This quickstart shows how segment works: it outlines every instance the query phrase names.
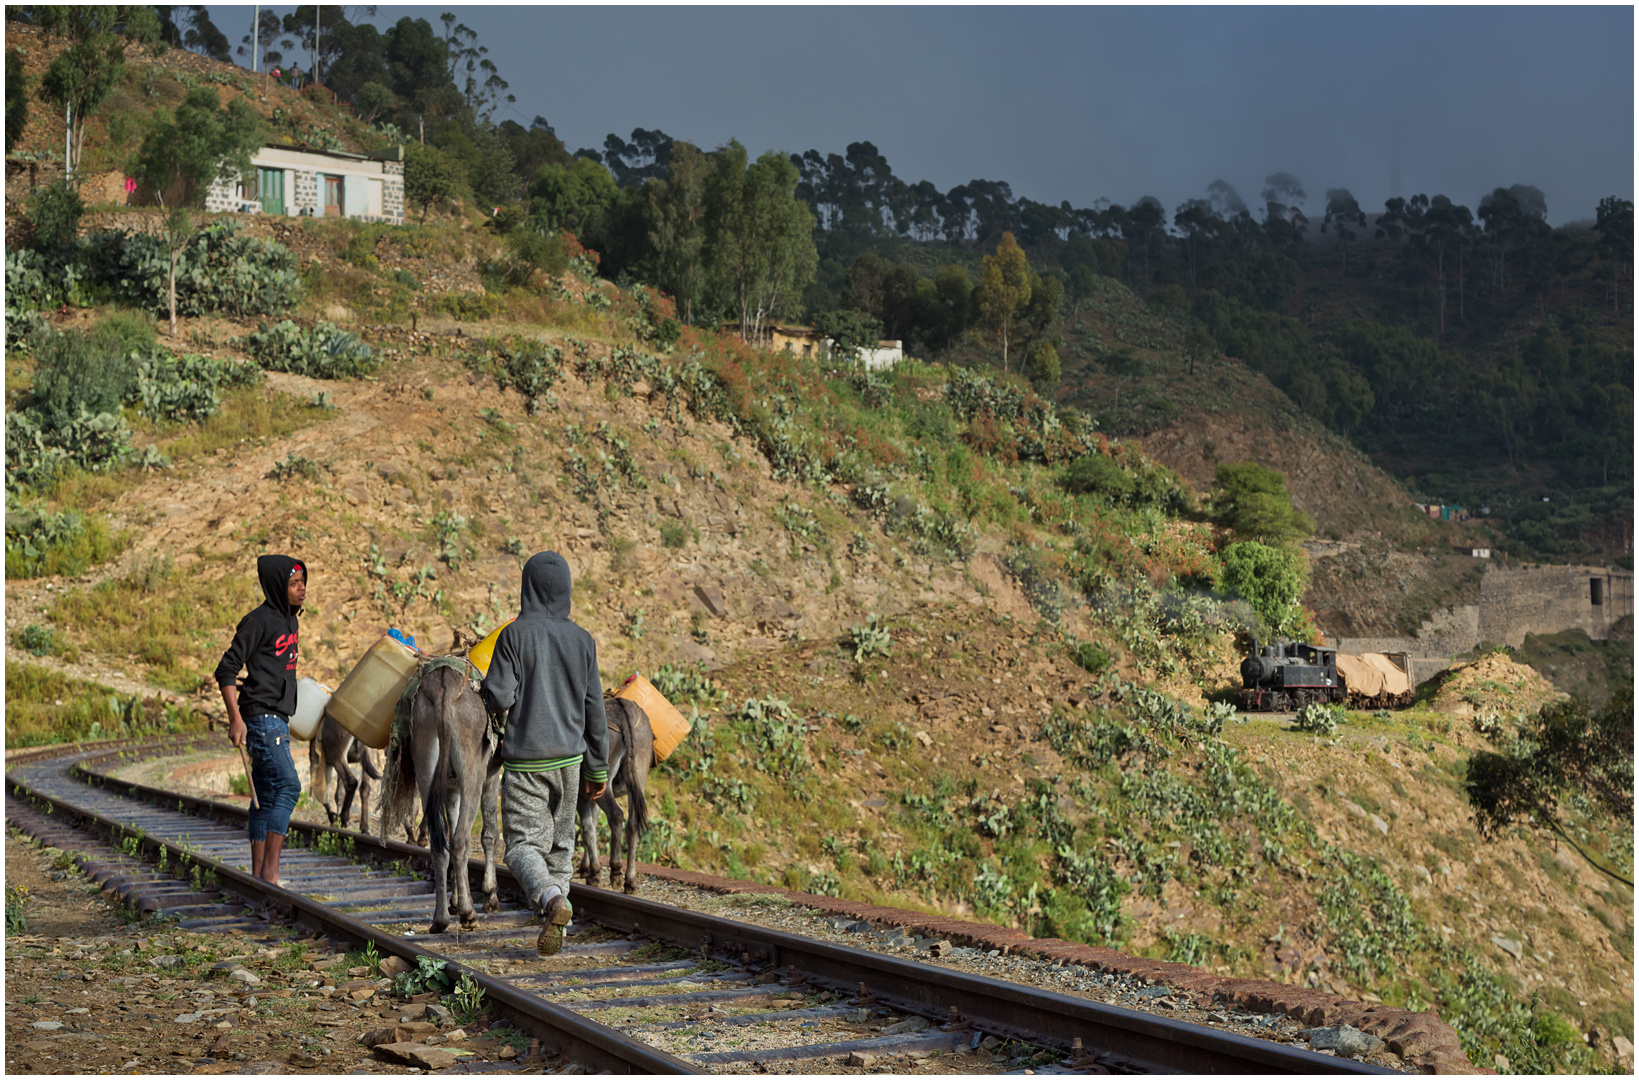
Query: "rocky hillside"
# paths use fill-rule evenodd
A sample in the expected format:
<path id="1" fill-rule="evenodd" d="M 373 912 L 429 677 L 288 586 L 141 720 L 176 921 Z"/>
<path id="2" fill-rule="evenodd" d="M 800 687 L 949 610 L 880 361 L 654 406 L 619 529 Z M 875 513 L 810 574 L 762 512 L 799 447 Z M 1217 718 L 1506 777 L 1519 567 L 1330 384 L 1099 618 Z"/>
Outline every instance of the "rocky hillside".
<path id="1" fill-rule="evenodd" d="M 543 548 L 563 552 L 575 573 L 574 614 L 596 637 L 606 683 L 641 669 L 696 716 L 693 734 L 653 778 L 656 819 L 645 857 L 835 895 L 982 918 L 1024 930 L 1441 1013 L 1474 1062 L 1524 1072 L 1632 1066 L 1633 894 L 1523 830 L 1484 842 L 1473 829 L 1463 787 L 1468 757 L 1546 696 L 1495 664 L 1407 713 L 1321 717 L 1310 729 L 1229 708 L 1245 611 L 1181 584 L 1211 577 L 1222 534 L 1187 508 L 1213 463 L 1251 456 L 1287 472 L 1300 504 L 1340 540 L 1380 545 L 1389 571 L 1441 527 L 1394 507 L 1395 486 L 1316 431 L 1258 377 L 1220 358 L 1199 378 L 1172 368 L 1161 325 L 1112 282 L 1100 308 L 1127 375 L 1073 370 L 1069 397 L 1096 429 L 1006 379 L 914 361 L 874 374 L 753 350 L 729 337 L 687 328 L 665 348 L 666 298 L 600 281 L 584 259 L 560 279 L 504 288 L 485 270 L 498 251 L 478 220 L 454 218 L 421 229 L 340 222 L 260 223 L 278 247 L 245 257 L 292 261 L 301 289 L 266 317 L 190 316 L 164 340 L 106 284 L 69 305 L 21 264 L 8 295 L 7 408 L 35 408 L 42 355 L 85 332 L 119 334 L 144 364 L 98 434 L 131 450 L 102 458 L 82 427 L 61 470 L 42 468 L 38 444 L 8 441 L 7 745 L 208 723 L 219 710 L 209 675 L 238 617 L 256 603 L 254 556 L 289 551 L 310 565 L 303 670 L 334 682 L 388 626 L 442 651 L 458 629 L 480 634 L 513 614 L 521 560 Z M 1601 859 L 1631 867 L 1632 824 L 1577 811 L 1574 827 Z M 1368 575 L 1331 606 L 1367 630 L 1397 617 L 1388 575 L 1376 600 Z M 1091 456 L 1127 497 L 1069 491 L 1064 464 Z M 1140 372 L 1176 409 L 1134 392 Z"/>

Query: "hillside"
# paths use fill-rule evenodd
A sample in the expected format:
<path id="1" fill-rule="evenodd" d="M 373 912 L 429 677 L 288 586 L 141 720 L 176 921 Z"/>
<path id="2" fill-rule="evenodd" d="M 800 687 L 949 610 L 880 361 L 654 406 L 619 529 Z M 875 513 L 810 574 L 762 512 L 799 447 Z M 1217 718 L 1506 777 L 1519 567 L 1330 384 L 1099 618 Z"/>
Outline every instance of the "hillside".
<path id="1" fill-rule="evenodd" d="M 263 312 L 229 315 L 197 278 L 176 338 L 154 333 L 154 289 L 97 276 L 106 242 L 90 237 L 58 268 L 8 247 L 7 745 L 200 726 L 220 717 L 210 674 L 238 616 L 255 604 L 254 556 L 288 551 L 311 567 L 302 670 L 334 682 L 388 626 L 442 651 L 457 629 L 480 634 L 513 614 L 520 563 L 538 549 L 562 551 L 575 574 L 574 615 L 595 637 L 606 684 L 641 669 L 696 715 L 693 734 L 654 776 L 649 859 L 825 893 L 981 918 L 1053 936 L 1440 1012 L 1475 1063 L 1523 1073 L 1632 1066 L 1616 1049 L 1633 1036 L 1633 893 L 1523 828 L 1481 840 L 1464 792 L 1470 754 L 1498 746 L 1553 689 L 1491 656 L 1411 711 L 1347 715 L 1329 736 L 1229 709 L 1249 607 L 1206 590 L 1229 536 L 1192 506 L 1214 463 L 1252 459 L 1280 468 L 1323 533 L 1408 560 L 1457 533 L 1410 511 L 1399 488 L 1238 361 L 1179 361 L 1179 322 L 1108 278 L 1074 320 L 1063 394 L 1056 404 L 993 372 L 912 360 L 876 373 L 749 348 L 732 336 L 686 326 L 666 344 L 667 297 L 600 279 L 588 258 L 510 286 L 488 270 L 507 250 L 477 216 L 456 213 L 423 227 L 283 220 L 212 235 L 270 281 Z M 1406 608 L 1405 568 L 1388 559 L 1383 573 L 1308 599 L 1368 630 L 1395 624 Z M 1632 824 L 1573 806 L 1570 826 L 1598 858 L 1631 872 Z M 81 405 L 106 379 L 64 380 L 78 363 L 127 383 L 92 419 L 45 411 L 55 395 Z M 1075 491 L 1066 465 L 1096 458 L 1112 488 Z M 1426 593 L 1465 587 L 1458 565 L 1427 559 Z M 143 225 L 153 210 L 87 220 Z M 70 276 L 94 285 L 71 302 L 61 289 Z"/>

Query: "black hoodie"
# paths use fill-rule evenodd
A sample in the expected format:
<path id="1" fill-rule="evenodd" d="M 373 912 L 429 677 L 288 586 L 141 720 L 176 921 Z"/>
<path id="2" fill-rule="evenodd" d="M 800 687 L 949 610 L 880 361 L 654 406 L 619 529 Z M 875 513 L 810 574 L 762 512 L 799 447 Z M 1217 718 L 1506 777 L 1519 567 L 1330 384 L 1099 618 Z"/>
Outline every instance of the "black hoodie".
<path id="1" fill-rule="evenodd" d="M 258 575 L 266 600 L 240 620 L 231 644 L 214 671 L 219 687 L 233 684 L 241 667 L 247 672 L 240 689 L 239 706 L 241 717 L 273 713 L 289 719 L 296 705 L 298 622 L 300 608 L 289 605 L 288 584 L 293 569 L 300 566 L 307 577 L 305 563 L 285 555 L 260 555 L 257 564 Z"/>
<path id="2" fill-rule="evenodd" d="M 517 772 L 545 772 L 582 762 L 581 778 L 601 783 L 607 779 L 607 730 L 594 640 L 588 632 L 570 620 L 571 579 L 568 564 L 554 551 L 535 554 L 523 569 L 519 617 L 500 632 L 482 690 L 487 706 L 494 711 L 512 709 L 500 750 L 505 769 Z"/>

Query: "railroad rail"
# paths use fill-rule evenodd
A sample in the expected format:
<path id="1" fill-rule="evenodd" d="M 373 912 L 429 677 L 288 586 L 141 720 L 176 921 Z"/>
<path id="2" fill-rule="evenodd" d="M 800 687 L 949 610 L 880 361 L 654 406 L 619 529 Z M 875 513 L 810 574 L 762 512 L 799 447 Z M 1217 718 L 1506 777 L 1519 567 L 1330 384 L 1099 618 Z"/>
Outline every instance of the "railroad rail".
<path id="1" fill-rule="evenodd" d="M 580 884 L 574 887 L 576 923 L 558 956 L 540 959 L 532 948 L 536 924 L 507 868 L 499 867 L 504 901 L 500 913 L 480 914 L 477 929 L 432 937 L 406 927 L 431 919 L 431 883 L 393 871 L 392 864 L 426 867 L 427 849 L 333 827 L 293 821 L 281 868 L 285 887 L 267 885 L 236 866 L 245 856 L 245 809 L 117 778 L 113 771 L 140 759 L 228 749 L 218 735 L 46 748 L 7 761 L 7 819 L 64 847 L 87 831 L 118 846 L 118 857 L 96 871 L 107 884 L 126 885 L 139 909 L 176 915 L 192 930 L 263 924 L 253 915 L 270 911 L 355 949 L 373 943 L 382 956 L 441 958 L 454 978 L 466 974 L 484 991 L 491 1015 L 530 1033 L 547 1049 L 593 1070 L 651 1073 L 736 1072 L 797 1063 L 804 1072 L 893 1054 L 958 1052 L 976 1049 L 990 1037 L 1027 1043 L 1060 1058 L 1035 1072 L 1378 1073 L 1392 1070 L 1046 990 L 817 940 Z M 780 1044 L 712 1050 L 712 1044 L 770 1021 Z M 210 875 L 227 899 L 201 895 L 199 879 L 177 881 L 183 866 Z M 676 1043 L 686 1033 L 691 1046 L 675 1054 L 644 1040 Z M 479 965 L 524 969 L 502 976 Z M 162 858 L 170 873 L 138 862 Z M 475 860 L 467 867 L 476 882 L 483 865 Z M 670 956 L 655 958 L 655 945 L 670 947 Z"/>

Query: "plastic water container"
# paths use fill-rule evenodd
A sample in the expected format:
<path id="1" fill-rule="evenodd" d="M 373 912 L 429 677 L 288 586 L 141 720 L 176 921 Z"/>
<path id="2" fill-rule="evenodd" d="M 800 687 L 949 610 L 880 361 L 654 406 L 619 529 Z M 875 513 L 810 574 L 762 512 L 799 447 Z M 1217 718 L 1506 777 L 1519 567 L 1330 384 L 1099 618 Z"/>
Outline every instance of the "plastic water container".
<path id="1" fill-rule="evenodd" d="M 315 736 L 325 709 L 332 696 L 330 688 L 310 678 L 304 678 L 298 680 L 296 707 L 289 721 L 290 732 L 296 739 L 311 740 Z"/>
<path id="2" fill-rule="evenodd" d="M 387 746 L 391 732 L 394 707 L 417 667 L 420 657 L 418 653 L 390 635 L 384 634 L 360 659 L 331 697 L 325 711 L 367 746 L 378 749 Z"/>
<path id="3" fill-rule="evenodd" d="M 501 631 L 514 620 L 510 619 L 490 633 L 471 649 L 467 655 L 468 660 L 477 670 L 486 675 L 493 657 L 493 653 Z"/>
<path id="4" fill-rule="evenodd" d="M 655 687 L 639 674 L 633 674 L 615 696 L 632 700 L 643 709 L 649 720 L 654 739 L 654 751 L 657 760 L 664 760 L 691 731 L 690 723 Z"/>

